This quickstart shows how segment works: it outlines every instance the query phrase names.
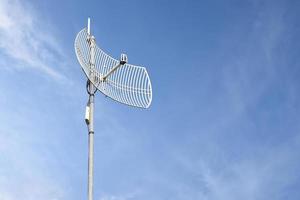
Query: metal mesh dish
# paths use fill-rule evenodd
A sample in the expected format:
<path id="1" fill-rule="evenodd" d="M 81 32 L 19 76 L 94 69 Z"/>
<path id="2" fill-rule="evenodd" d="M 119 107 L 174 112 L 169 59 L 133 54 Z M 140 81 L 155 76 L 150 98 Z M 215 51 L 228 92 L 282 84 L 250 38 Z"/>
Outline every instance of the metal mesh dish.
<path id="1" fill-rule="evenodd" d="M 95 64 L 93 65 L 89 64 L 90 59 L 90 55 L 89 36 L 86 27 L 77 34 L 75 41 L 75 51 L 79 62 L 83 70 L 90 81 L 94 84 L 96 88 L 104 94 L 112 99 L 124 104 L 136 107 L 144 108 L 148 108 L 150 106 L 152 99 L 152 88 L 148 73 L 144 67 L 127 64 L 122 65 L 115 70 L 113 68 L 118 65 L 120 65 L 120 61 L 111 57 L 102 50 L 96 45 L 95 50 Z"/>

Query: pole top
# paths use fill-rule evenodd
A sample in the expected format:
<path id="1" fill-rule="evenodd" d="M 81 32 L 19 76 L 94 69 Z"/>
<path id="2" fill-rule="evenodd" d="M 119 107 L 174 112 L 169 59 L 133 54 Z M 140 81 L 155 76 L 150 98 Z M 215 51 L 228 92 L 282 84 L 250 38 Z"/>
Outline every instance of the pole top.
<path id="1" fill-rule="evenodd" d="M 88 28 L 87 32 L 88 30 L 88 35 L 92 34 L 90 32 L 90 18 L 88 18 Z"/>

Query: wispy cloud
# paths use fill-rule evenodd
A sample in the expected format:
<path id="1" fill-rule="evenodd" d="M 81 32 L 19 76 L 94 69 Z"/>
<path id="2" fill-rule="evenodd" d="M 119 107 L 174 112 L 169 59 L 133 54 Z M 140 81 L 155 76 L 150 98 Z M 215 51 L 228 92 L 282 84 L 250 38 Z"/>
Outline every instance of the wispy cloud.
<path id="1" fill-rule="evenodd" d="M 26 105 L 32 109 L 20 113 L 16 106 L 11 106 L 6 102 L 14 102 L 14 95 L 17 93 L 9 93 L 2 86 L 1 90 L 2 94 L 0 102 L 1 111 L 0 118 L 2 121 L 0 128 L 0 200 L 11 200 L 22 199 L 26 200 L 39 199 L 56 200 L 64 198 L 65 200 L 66 186 L 61 182 L 57 181 L 49 171 L 48 157 L 44 153 L 50 151 L 44 142 L 44 151 L 35 147 L 41 143 L 33 143 L 38 136 L 37 132 L 32 127 L 33 122 L 27 119 L 35 116 L 32 112 L 37 109 L 31 105 Z M 67 79 L 65 75 L 61 72 L 64 62 L 64 56 L 62 48 L 54 35 L 50 25 L 39 18 L 41 14 L 34 9 L 29 2 L 16 0 L 0 0 L 0 70 L 13 70 L 17 72 L 24 70 L 39 72 L 45 76 L 60 83 L 65 83 Z M 38 119 L 43 119 L 45 113 L 40 113 Z M 26 99 L 26 93 L 24 91 L 22 99 Z M 23 105 L 20 107 L 24 108 L 27 106 Z M 19 85 L 15 87 L 23 87 Z"/>
<path id="2" fill-rule="evenodd" d="M 282 72 L 288 71 L 288 65 L 285 53 L 290 51 L 283 48 L 282 43 L 286 41 L 286 33 L 293 30 L 287 24 L 284 16 L 288 14 L 284 5 L 272 4 L 255 8 L 251 25 L 247 34 L 240 39 L 233 34 L 240 35 L 243 31 L 238 23 L 237 32 L 229 34 L 222 51 L 227 56 L 222 62 L 223 71 L 219 75 L 222 88 L 217 94 L 222 103 L 220 107 L 212 107 L 212 112 L 220 114 L 211 119 L 214 123 L 203 128 L 197 127 L 197 134 L 191 135 L 190 144 L 199 144 L 197 148 L 187 147 L 182 151 L 174 148 L 173 156 L 183 171 L 191 176 L 180 181 L 170 181 L 173 191 L 178 195 L 177 199 L 207 199 L 214 200 L 220 199 L 224 200 L 245 199 L 298 199 L 299 192 L 295 192 L 294 188 L 299 182 L 299 175 L 298 171 L 300 164 L 299 159 L 299 126 L 294 123 L 294 113 L 296 109 L 290 109 L 291 105 L 295 105 L 295 82 L 288 81 Z M 232 41 L 236 41 L 239 45 L 231 45 Z M 206 140 L 203 144 L 199 141 Z M 213 133 L 209 137 L 207 133 Z"/>
<path id="3" fill-rule="evenodd" d="M 38 70 L 59 81 L 67 79 L 60 71 L 60 67 L 63 60 L 63 51 L 53 35 L 49 26 L 47 26 L 47 22 L 40 20 L 40 17 L 30 5 L 17 0 L 0 0 L 0 52 L 2 52 L 1 59 L 10 59 L 15 62 L 9 62 L 10 66 L 2 66 L 4 62 L 2 61 L 1 67 L 4 68 L 16 69 L 17 66 L 28 69 L 29 68 Z"/>
<path id="4" fill-rule="evenodd" d="M 63 199 L 65 196 L 65 192 L 62 183 L 52 178 L 49 172 L 45 173 L 48 169 L 47 162 L 45 162 L 46 156 L 41 152 L 32 149 L 33 141 L 25 138 L 20 129 L 15 127 L 14 129 L 9 131 L 7 128 L 2 126 L 0 129 L 0 163 L 1 167 L 0 172 L 0 200 L 13 200 L 22 199 L 26 200 L 37 199 L 54 200 Z M 4 132 L 8 134 L 5 137 Z M 0 118 L 5 121 L 1 116 Z M 26 129 L 26 125 L 23 129 Z"/>
<path id="5" fill-rule="evenodd" d="M 296 150 L 299 145 L 299 138 L 292 138 L 297 140 L 296 142 L 292 141 L 279 147 L 267 147 L 264 152 L 261 152 L 252 157 L 245 157 L 245 159 L 235 162 L 224 164 L 222 171 L 218 170 L 216 166 L 201 165 L 199 172 L 201 175 L 208 188 L 208 191 L 206 195 L 210 199 L 269 199 L 267 198 L 276 199 L 281 199 L 284 190 L 294 183 L 299 177 L 294 176 L 300 163 L 296 164 L 295 161 L 299 155 Z"/>
<path id="6" fill-rule="evenodd" d="M 119 195 L 106 194 L 102 194 L 100 200 L 127 200 L 136 199 L 136 198 L 140 192 L 137 190 L 134 192 L 130 192 L 125 194 Z"/>

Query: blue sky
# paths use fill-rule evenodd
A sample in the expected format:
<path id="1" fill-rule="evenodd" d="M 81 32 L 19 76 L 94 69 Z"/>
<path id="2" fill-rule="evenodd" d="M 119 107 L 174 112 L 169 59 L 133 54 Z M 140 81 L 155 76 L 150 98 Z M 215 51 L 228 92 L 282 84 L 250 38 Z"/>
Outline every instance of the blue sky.
<path id="1" fill-rule="evenodd" d="M 68 200 L 87 199 L 87 130 L 84 121 L 84 114 L 87 97 L 85 87 L 86 79 L 77 61 L 74 50 L 74 40 L 77 33 L 86 26 L 88 17 L 92 18 L 92 32 L 99 46 L 116 59 L 123 52 L 128 53 L 129 63 L 146 66 L 153 86 L 153 102 L 149 110 L 135 109 L 116 103 L 98 93 L 95 104 L 95 181 L 94 194 L 95 200 L 203 200 L 300 199 L 300 114 L 300 71 L 299 60 L 300 44 L 298 40 L 300 32 L 299 15 L 300 3 L 296 1 L 267 1 L 258 0 L 240 1 L 234 0 L 190 1 L 75 1 L 0 0 L 0 200 L 22 200 Z"/>

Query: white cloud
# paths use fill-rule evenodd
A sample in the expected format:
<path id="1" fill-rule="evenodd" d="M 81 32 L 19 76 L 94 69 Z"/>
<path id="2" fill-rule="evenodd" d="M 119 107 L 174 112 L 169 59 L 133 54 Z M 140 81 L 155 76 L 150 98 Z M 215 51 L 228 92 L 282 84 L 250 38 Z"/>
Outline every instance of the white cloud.
<path id="1" fill-rule="evenodd" d="M 101 195 L 101 196 L 100 200 L 128 200 L 135 199 L 140 192 L 137 190 L 134 192 L 130 192 L 126 194 L 119 195 L 105 194 Z"/>
<path id="2" fill-rule="evenodd" d="M 0 127 L 0 156 L 1 158 L 0 163 L 1 167 L 0 172 L 0 200 L 14 200 L 21 199 L 25 200 L 42 199 L 48 200 L 57 199 L 63 199 L 65 196 L 65 188 L 57 178 L 51 178 L 51 174 L 48 170 L 47 163 L 45 160 L 43 153 L 32 149 L 33 142 L 22 135 L 22 131 L 15 128 L 12 130 Z M 7 134 L 1 134 L 5 132 Z"/>
<path id="3" fill-rule="evenodd" d="M 299 179 L 298 171 L 300 164 L 298 160 L 300 154 L 298 152 L 300 141 L 300 136 L 298 135 L 277 146 L 273 146 L 267 145 L 263 147 L 257 147 L 250 156 L 245 156 L 241 159 L 235 159 L 231 160 L 219 158 L 226 149 L 216 147 L 218 152 L 215 156 L 211 155 L 206 157 L 202 154 L 197 158 L 182 154 L 177 153 L 173 156 L 179 165 L 181 166 L 185 173 L 190 174 L 189 178 L 179 182 L 175 181 L 169 181 L 169 185 L 177 196 L 173 199 L 201 199 L 216 200 L 220 199 L 225 200 L 246 199 L 244 200 L 261 199 L 284 199 L 284 195 L 288 192 L 288 188 L 294 185 Z M 189 182 L 193 179 L 192 184 Z"/>
<path id="4" fill-rule="evenodd" d="M 16 68 L 17 66 L 29 67 L 33 69 L 37 69 L 43 72 L 49 76 L 57 80 L 66 80 L 65 76 L 60 72 L 59 72 L 62 61 L 63 54 L 60 46 L 53 35 L 51 35 L 51 31 L 47 25 L 47 21 L 42 23 L 34 9 L 30 7 L 31 6 L 17 0 L 0 0 L 0 52 L 2 51 L 1 59 L 8 59 L 7 56 L 15 61 L 15 64 L 10 63 L 10 66 L 0 66 L 2 68 Z"/>
<path id="5" fill-rule="evenodd" d="M 290 31 L 284 19 L 285 8 L 278 5 L 271 9 L 270 5 L 266 6 L 269 10 L 261 9 L 259 17 L 254 20 L 253 30 L 239 41 L 239 51 L 233 55 L 224 62 L 224 72 L 221 79 L 223 88 L 220 96 L 223 103 L 219 110 L 215 108 L 214 112 L 224 114 L 217 117 L 214 124 L 204 130 L 209 133 L 214 133 L 209 137 L 205 137 L 206 145 L 199 145 L 199 152 L 192 148 L 195 152 L 187 148 L 181 152 L 176 151 L 173 156 L 187 173 L 191 175 L 189 180 L 178 182 L 173 181 L 170 185 L 175 185 L 177 196 L 187 195 L 187 197 L 177 199 L 207 199 L 211 200 L 218 199 L 226 200 L 245 199 L 286 199 L 287 193 L 291 192 L 290 197 L 298 199 L 293 190 L 299 181 L 299 146 L 299 127 L 295 122 L 291 113 L 298 110 L 289 105 L 296 105 L 295 83 L 285 80 L 281 73 L 281 67 L 285 64 L 284 56 L 280 55 L 283 63 L 278 63 L 278 49 L 280 42 L 285 41 L 286 37 L 285 33 Z M 268 92 L 274 90 L 281 91 L 275 87 L 280 82 L 285 90 L 281 95 L 285 98 L 273 107 L 268 116 L 275 117 L 280 114 L 280 123 L 267 121 L 260 124 L 258 118 L 263 119 L 259 103 L 272 98 Z M 193 137 L 194 141 L 202 141 L 203 137 L 200 133 Z M 248 117 L 249 109 L 253 116 Z M 232 43 L 234 37 L 227 40 Z M 286 121 L 293 121 L 287 126 Z M 226 42 L 225 48 L 231 46 Z M 196 179 L 192 184 L 188 181 Z"/>
<path id="6" fill-rule="evenodd" d="M 65 199 L 66 187 L 62 177 L 56 178 L 53 169 L 49 170 L 46 152 L 51 151 L 44 145 L 44 152 L 39 148 L 36 147 L 41 141 L 34 143 L 34 139 L 38 137 L 34 128 L 34 122 L 27 119 L 35 116 L 32 112 L 36 107 L 29 105 L 30 109 L 19 112 L 18 109 L 7 104 L 8 101 L 14 101 L 14 97 L 16 93 L 11 94 L 2 88 L 2 95 L 0 99 L 1 109 L 0 120 L 1 118 L 0 133 L 0 200 L 14 200 L 18 199 L 29 200 L 37 199 L 54 200 Z M 52 30 L 47 28 L 48 24 L 43 24 L 39 21 L 38 14 L 27 2 L 15 0 L 0 0 L 0 70 L 28 70 L 40 72 L 50 78 L 56 81 L 65 83 L 66 77 L 59 71 L 62 66 L 64 56 L 61 47 L 52 33 Z M 23 100 L 27 98 L 25 94 L 22 98 Z"/>

